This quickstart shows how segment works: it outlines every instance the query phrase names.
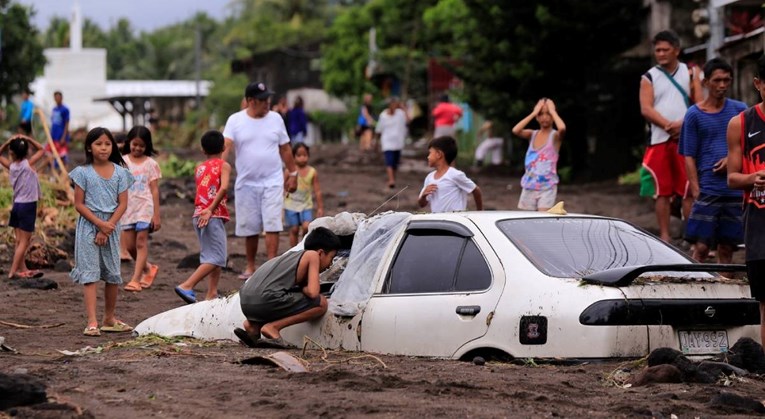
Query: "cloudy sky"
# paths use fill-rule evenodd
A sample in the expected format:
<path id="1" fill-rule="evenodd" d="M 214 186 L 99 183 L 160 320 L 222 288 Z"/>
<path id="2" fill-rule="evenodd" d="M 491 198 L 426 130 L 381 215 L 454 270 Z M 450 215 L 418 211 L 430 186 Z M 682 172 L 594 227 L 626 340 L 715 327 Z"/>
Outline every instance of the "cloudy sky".
<path id="1" fill-rule="evenodd" d="M 204 11 L 213 18 L 221 19 L 230 13 L 230 0 L 79 0 L 80 8 L 83 16 L 89 18 L 98 24 L 103 30 L 111 26 L 121 17 L 126 17 L 131 21 L 131 25 L 140 31 L 147 31 L 184 20 L 192 16 L 199 11 Z M 33 22 L 40 30 L 44 30 L 53 16 L 70 18 L 72 13 L 75 0 L 15 0 L 19 3 L 32 6 L 36 12 Z"/>

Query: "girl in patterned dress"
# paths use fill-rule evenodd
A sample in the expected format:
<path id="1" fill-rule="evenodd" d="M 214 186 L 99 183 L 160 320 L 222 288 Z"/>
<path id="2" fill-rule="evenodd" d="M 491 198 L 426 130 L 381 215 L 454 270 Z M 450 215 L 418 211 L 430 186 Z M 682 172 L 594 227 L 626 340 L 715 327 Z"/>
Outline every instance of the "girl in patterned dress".
<path id="1" fill-rule="evenodd" d="M 135 180 L 128 192 L 128 206 L 120 222 L 122 226 L 121 240 L 125 242 L 125 247 L 135 261 L 134 273 L 129 283 L 123 288 L 127 291 L 138 292 L 151 286 L 157 274 L 158 266 L 148 262 L 148 241 L 149 233 L 160 229 L 159 193 L 158 182 L 161 177 L 160 167 L 156 161 L 150 157 L 157 154 L 153 147 L 151 132 L 144 126 L 135 126 L 128 132 L 123 151 L 127 167 Z"/>
<path id="2" fill-rule="evenodd" d="M 75 208 L 80 215 L 77 222 L 75 240 L 75 265 L 70 275 L 74 282 L 83 285 L 84 299 L 88 323 L 83 333 L 87 336 L 100 336 L 101 332 L 129 332 L 133 328 L 115 317 L 117 295 L 122 282 L 120 270 L 119 220 L 127 208 L 128 189 L 133 182 L 133 177 L 127 169 L 111 132 L 105 128 L 98 127 L 93 129 L 87 134 L 85 144 L 86 163 L 76 168 L 69 174 L 75 189 Z M 97 289 L 96 284 L 100 279 L 106 282 L 104 291 L 105 305 L 101 328 L 99 330 L 96 312 L 97 304 Z"/>

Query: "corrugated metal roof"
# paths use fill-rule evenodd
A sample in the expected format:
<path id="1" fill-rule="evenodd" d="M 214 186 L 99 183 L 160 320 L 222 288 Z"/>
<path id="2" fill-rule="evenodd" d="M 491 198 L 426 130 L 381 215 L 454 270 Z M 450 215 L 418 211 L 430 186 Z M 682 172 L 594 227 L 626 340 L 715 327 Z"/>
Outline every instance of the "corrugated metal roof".
<path id="1" fill-rule="evenodd" d="M 197 93 L 196 81 L 192 80 L 110 80 L 106 82 L 106 90 L 104 98 L 123 97 L 195 97 Z M 200 96 L 207 96 L 212 85 L 211 81 L 203 80 L 199 82 Z"/>

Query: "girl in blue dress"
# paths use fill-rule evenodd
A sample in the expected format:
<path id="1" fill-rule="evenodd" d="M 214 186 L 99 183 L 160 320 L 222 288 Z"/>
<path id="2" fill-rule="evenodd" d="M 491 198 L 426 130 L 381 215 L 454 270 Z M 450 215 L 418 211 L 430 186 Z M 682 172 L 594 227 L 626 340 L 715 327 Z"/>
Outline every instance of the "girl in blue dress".
<path id="1" fill-rule="evenodd" d="M 133 182 L 133 177 L 127 169 L 114 138 L 109 130 L 99 127 L 91 130 L 87 135 L 85 143 L 86 163 L 74 169 L 69 175 L 75 187 L 75 208 L 80 215 L 76 225 L 75 248 L 75 265 L 70 275 L 74 282 L 84 285 L 84 298 L 88 323 L 83 333 L 87 336 L 100 336 L 101 332 L 129 332 L 133 328 L 115 317 L 117 295 L 122 282 L 120 270 L 119 220 L 127 208 L 128 189 Z M 99 280 L 105 281 L 104 299 L 105 305 L 101 328 L 99 328 L 96 311 L 97 305 L 97 289 L 96 285 Z"/>

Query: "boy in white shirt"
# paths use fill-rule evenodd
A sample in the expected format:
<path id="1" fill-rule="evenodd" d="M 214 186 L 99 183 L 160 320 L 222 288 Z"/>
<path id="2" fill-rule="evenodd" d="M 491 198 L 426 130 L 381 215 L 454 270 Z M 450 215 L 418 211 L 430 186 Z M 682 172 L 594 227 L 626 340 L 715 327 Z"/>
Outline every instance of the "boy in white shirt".
<path id="1" fill-rule="evenodd" d="M 457 156 L 457 145 L 454 138 L 446 136 L 433 139 L 429 144 L 428 165 L 436 170 L 427 175 L 418 202 L 421 208 L 430 203 L 432 213 L 454 211 L 464 211 L 467 207 L 467 195 L 472 194 L 475 201 L 476 209 L 483 210 L 482 195 L 479 187 L 461 171 L 450 166 Z"/>

